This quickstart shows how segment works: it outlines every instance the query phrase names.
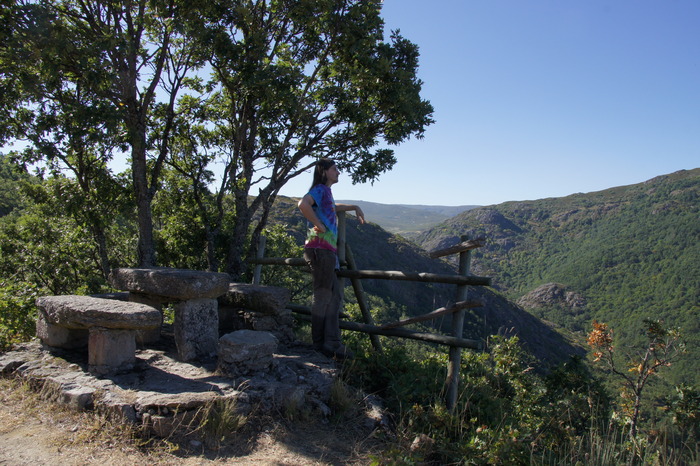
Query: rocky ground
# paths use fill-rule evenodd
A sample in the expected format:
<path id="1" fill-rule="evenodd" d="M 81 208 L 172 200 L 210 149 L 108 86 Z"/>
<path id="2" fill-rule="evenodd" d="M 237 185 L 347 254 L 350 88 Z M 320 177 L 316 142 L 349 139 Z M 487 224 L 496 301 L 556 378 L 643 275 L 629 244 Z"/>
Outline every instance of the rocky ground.
<path id="1" fill-rule="evenodd" d="M 264 380 L 249 379 L 251 390 L 240 397 L 244 385 L 232 379 L 237 391 L 222 385 L 216 373 L 209 373 L 206 366 L 182 367 L 170 357 L 168 351 L 142 352 L 138 376 L 94 381 L 85 376 L 80 360 L 66 362 L 30 344 L 23 353 L 5 353 L 0 359 L 18 361 L 3 365 L 4 377 L 0 379 L 0 465 L 58 464 L 67 465 L 117 464 L 126 465 L 155 464 L 256 464 L 283 465 L 368 464 L 379 457 L 388 433 L 379 414 L 372 412 L 365 396 L 348 389 L 342 407 L 337 399 L 331 409 L 309 389 L 300 392 L 287 388 L 295 370 L 297 380 L 310 383 L 310 370 L 319 374 L 336 374 L 332 369 L 333 362 L 301 347 L 294 350 L 294 354 L 279 355 L 274 367 Z M 207 416 L 209 423 L 195 422 L 169 432 L 157 432 L 142 419 L 144 415 L 163 420 L 173 418 L 165 407 L 175 403 L 183 406 L 183 394 L 187 394 L 187 402 L 200 397 L 198 388 L 192 389 L 190 377 L 199 385 L 204 381 L 224 395 L 221 399 L 231 399 L 231 393 L 237 393 L 236 400 L 246 400 L 247 408 L 220 412 Z M 115 417 L 113 409 L 99 409 L 106 402 L 134 406 L 137 416 L 126 422 Z M 305 395 L 296 406 L 293 402 L 300 393 Z M 279 393 L 289 396 L 280 402 Z M 151 403 L 147 411 L 144 399 Z M 161 407 L 152 404 L 156 398 Z M 154 386 L 164 387 L 159 393 Z M 21 366 L 13 367 L 24 359 Z"/>
<path id="2" fill-rule="evenodd" d="M 43 400 L 39 395 L 18 381 L 5 379 L 0 384 L 0 465 L 14 465 L 59 464 L 68 466 L 89 465 L 151 465 L 162 464 L 195 465 L 223 464 L 258 465 L 312 465 L 369 464 L 373 455 L 379 455 L 381 442 L 349 419 L 340 423 L 318 423 L 312 420 L 296 421 L 265 419 L 256 420 L 233 437 L 225 439 L 218 446 L 186 442 L 180 444 L 178 439 L 158 439 L 141 437 L 126 426 L 114 423 L 92 412 L 77 412 Z"/>

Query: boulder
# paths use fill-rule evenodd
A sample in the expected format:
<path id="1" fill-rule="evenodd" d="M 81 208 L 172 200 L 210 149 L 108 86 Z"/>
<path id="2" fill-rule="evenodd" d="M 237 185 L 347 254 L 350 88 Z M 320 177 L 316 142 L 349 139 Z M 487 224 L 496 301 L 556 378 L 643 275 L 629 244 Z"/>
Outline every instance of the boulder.
<path id="1" fill-rule="evenodd" d="M 226 293 L 218 298 L 219 306 L 219 316 L 220 328 L 222 332 L 244 329 L 270 332 L 277 338 L 279 343 L 286 344 L 292 342 L 295 337 L 293 329 L 294 321 L 291 310 L 287 308 L 292 295 L 288 289 L 279 287 L 238 283 L 231 283 Z"/>

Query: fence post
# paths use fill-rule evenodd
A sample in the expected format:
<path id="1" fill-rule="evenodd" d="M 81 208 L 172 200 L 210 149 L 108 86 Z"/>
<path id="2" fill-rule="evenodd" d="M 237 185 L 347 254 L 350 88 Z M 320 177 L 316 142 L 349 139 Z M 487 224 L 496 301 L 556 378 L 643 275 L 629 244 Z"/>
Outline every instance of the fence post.
<path id="1" fill-rule="evenodd" d="M 457 403 L 459 378 L 461 362 L 461 353 L 462 349 L 454 346 L 449 346 L 449 358 L 447 380 L 447 394 L 446 405 L 448 410 L 453 413 Z M 462 309 L 453 314 L 452 321 L 452 336 L 458 338 L 462 337 L 464 321 L 464 316 L 465 310 Z M 471 250 L 467 250 L 459 253 L 459 274 L 465 276 L 470 275 Z M 459 285 L 457 291 L 456 302 L 465 301 L 467 300 L 468 285 Z M 468 236 L 462 236 L 461 241 L 463 242 L 468 240 Z"/>
<path id="2" fill-rule="evenodd" d="M 351 283 L 353 287 L 359 307 L 364 319 L 365 324 L 375 325 L 369 308 L 366 302 L 361 280 L 356 278 L 351 278 Z M 357 268 L 351 248 L 349 244 L 346 244 L 346 257 L 349 270 L 357 270 Z M 383 351 L 378 335 L 374 334 L 369 334 L 371 343 L 374 348 L 377 352 L 382 353 Z"/>
<path id="3" fill-rule="evenodd" d="M 346 217 L 345 212 L 337 212 L 337 227 L 338 231 L 337 246 L 337 253 L 340 269 L 346 262 Z M 340 287 L 340 297 L 339 312 L 344 309 L 344 299 L 345 279 L 342 277 L 338 277 L 338 283 Z"/>

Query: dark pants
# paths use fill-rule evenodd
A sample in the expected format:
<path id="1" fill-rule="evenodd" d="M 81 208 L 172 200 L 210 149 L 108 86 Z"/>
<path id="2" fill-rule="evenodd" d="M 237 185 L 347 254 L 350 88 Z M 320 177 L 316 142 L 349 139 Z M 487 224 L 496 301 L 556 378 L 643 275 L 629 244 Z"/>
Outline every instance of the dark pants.
<path id="1" fill-rule="evenodd" d="M 313 280 L 313 302 L 311 311 L 312 335 L 313 344 L 317 347 L 325 346 L 336 347 L 340 342 L 339 314 L 342 295 L 339 282 L 335 272 L 337 261 L 336 255 L 333 251 L 315 248 L 305 248 L 304 257 L 312 272 Z"/>

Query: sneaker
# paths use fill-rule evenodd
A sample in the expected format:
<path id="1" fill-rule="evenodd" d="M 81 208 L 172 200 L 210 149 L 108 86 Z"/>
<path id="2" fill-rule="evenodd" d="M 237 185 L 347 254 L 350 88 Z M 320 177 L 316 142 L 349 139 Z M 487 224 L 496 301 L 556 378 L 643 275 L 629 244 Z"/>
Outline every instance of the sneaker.
<path id="1" fill-rule="evenodd" d="M 328 357 L 340 360 L 349 360 L 354 358 L 354 352 L 349 349 L 344 345 L 340 343 L 333 347 L 326 345 L 323 346 L 321 352 Z"/>

